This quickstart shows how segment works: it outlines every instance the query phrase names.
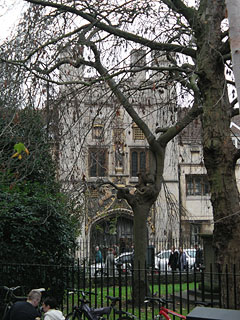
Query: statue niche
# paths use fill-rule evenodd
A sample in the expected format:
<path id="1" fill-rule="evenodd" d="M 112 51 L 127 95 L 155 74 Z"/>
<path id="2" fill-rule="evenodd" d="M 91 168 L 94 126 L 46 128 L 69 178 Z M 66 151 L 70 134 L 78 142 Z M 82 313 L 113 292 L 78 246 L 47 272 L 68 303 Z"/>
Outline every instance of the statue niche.
<path id="1" fill-rule="evenodd" d="M 123 129 L 119 128 L 118 128 L 114 130 L 114 140 L 115 158 L 115 170 L 118 175 L 118 173 L 120 174 L 124 172 L 124 154 L 125 156 L 124 149 L 124 138 L 123 133 L 124 133 Z"/>

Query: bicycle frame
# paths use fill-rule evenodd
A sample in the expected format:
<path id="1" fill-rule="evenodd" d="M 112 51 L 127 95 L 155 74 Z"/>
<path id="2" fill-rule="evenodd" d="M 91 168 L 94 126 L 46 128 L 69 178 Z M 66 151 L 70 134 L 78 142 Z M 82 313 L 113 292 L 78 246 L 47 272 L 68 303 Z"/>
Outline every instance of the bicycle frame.
<path id="1" fill-rule="evenodd" d="M 73 318 L 81 318 L 83 314 L 84 314 L 87 319 L 90 320 L 97 320 L 101 318 L 104 319 L 104 316 L 108 317 L 115 305 L 118 300 L 119 302 L 119 298 L 117 297 L 105 296 L 109 299 L 112 300 L 111 305 L 107 307 L 97 308 L 92 308 L 88 305 L 89 301 L 85 298 L 85 292 L 80 290 L 81 294 L 82 292 L 83 299 L 79 299 L 80 303 L 80 305 L 78 306 L 74 306 L 73 312 L 67 315 L 66 318 L 67 320 L 69 315 L 73 316 Z M 74 291 L 70 291 L 69 294 L 75 293 L 74 292 Z M 89 293 L 86 294 L 96 294 L 91 292 Z"/>
<path id="2" fill-rule="evenodd" d="M 169 314 L 185 320 L 186 318 L 186 316 L 180 314 L 163 306 L 163 304 L 172 303 L 172 301 L 171 300 L 167 300 L 160 297 L 156 297 L 156 293 L 153 297 L 146 297 L 144 302 L 147 303 L 151 302 L 154 303 L 154 301 L 162 304 L 162 305 L 159 310 L 159 312 L 157 316 L 155 316 L 155 320 L 156 319 L 162 316 L 167 320 L 171 320 L 171 318 L 169 315 Z"/>
<path id="3" fill-rule="evenodd" d="M 20 301 L 27 301 L 27 296 L 21 296 L 15 295 L 15 291 L 22 288 L 21 286 L 13 287 L 2 286 L 2 287 L 6 292 L 3 302 L 3 307 L 4 305 L 2 316 L 2 318 L 4 318 L 9 309 L 10 309 L 15 302 Z M 34 289 L 32 290 L 37 290 L 41 292 L 45 292 L 45 288 L 37 288 L 39 289 Z M 40 307 L 38 307 L 39 309 L 40 311 Z M 0 316 L 1 318 L 1 314 Z M 41 314 L 41 311 L 40 312 Z"/>
<path id="4" fill-rule="evenodd" d="M 27 299 L 27 297 L 23 296 L 16 296 L 13 292 L 21 288 L 20 286 L 8 288 L 7 286 L 3 286 L 2 289 L 6 291 L 3 301 L 2 315 L 2 319 L 4 319 L 7 313 L 12 306 L 16 301 L 26 301 Z"/>
<path id="5" fill-rule="evenodd" d="M 164 319 L 171 320 L 171 317 L 167 314 L 169 314 L 179 317 L 181 319 L 186 319 L 186 316 L 179 314 L 176 312 L 172 310 L 168 309 L 164 307 L 161 307 L 159 313 L 159 315 L 162 315 L 166 318 Z"/>

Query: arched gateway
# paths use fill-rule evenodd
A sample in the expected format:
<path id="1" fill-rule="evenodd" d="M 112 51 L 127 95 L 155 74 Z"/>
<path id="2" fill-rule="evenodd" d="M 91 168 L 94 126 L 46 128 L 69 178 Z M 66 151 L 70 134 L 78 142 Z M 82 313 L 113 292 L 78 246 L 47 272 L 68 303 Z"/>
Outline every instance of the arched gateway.
<path id="1" fill-rule="evenodd" d="M 92 222 L 90 230 L 90 246 L 91 256 L 94 257 L 94 251 L 96 246 L 100 247 L 104 259 L 109 248 L 113 248 L 116 254 L 119 254 L 123 252 L 128 252 L 133 250 L 133 214 L 131 210 L 123 208 L 118 208 L 109 210 L 103 215 L 97 218 Z"/>

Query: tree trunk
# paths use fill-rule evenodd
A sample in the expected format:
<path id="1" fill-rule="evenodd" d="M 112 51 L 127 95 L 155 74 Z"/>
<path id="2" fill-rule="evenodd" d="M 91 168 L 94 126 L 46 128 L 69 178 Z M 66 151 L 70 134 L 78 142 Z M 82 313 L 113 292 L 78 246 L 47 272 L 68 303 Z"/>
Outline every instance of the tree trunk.
<path id="1" fill-rule="evenodd" d="M 148 288 L 148 283 L 146 275 L 146 257 L 148 241 L 148 236 L 147 219 L 149 215 L 151 207 L 156 200 L 157 195 L 158 197 L 159 191 L 158 186 L 154 183 L 146 183 L 144 186 L 140 185 L 136 186 L 136 190 L 134 195 L 130 195 L 127 189 L 119 190 L 118 193 L 118 198 L 123 198 L 127 200 L 131 206 L 134 213 L 134 277 L 134 286 L 132 294 L 132 298 L 134 301 L 135 305 L 140 306 L 143 304 L 145 296 L 150 292 Z"/>
<path id="2" fill-rule="evenodd" d="M 211 191 L 211 200 L 213 208 L 214 222 L 214 243 L 216 251 L 217 262 L 223 266 L 227 264 L 232 266 L 233 263 L 240 263 L 237 261 L 240 254 L 240 249 L 239 242 L 240 238 L 238 228 L 240 224 L 239 211 L 240 213 L 239 198 L 239 194 L 236 182 L 234 157 L 235 149 L 232 142 L 230 132 L 231 108 L 228 97 L 224 73 L 224 64 L 222 57 L 217 49 L 222 45 L 220 29 L 220 24 L 224 16 L 224 1 L 212 1 L 204 0 L 201 3 L 202 16 L 201 14 L 201 30 L 198 37 L 199 54 L 197 58 L 198 62 L 200 78 L 199 86 L 202 93 L 203 105 L 202 125 L 203 129 L 203 142 L 204 160 L 208 175 Z M 222 294 L 222 301 L 226 303 L 226 284 L 223 277 L 221 292 Z M 234 307 L 232 299 L 229 303 L 230 307 Z M 231 283 L 229 286 L 230 290 L 235 289 Z M 237 290 L 240 296 L 240 286 Z M 231 298 L 235 296 L 230 293 Z"/>
<path id="3" fill-rule="evenodd" d="M 118 190 L 118 197 L 127 200 L 134 213 L 134 280 L 134 291 L 132 295 L 135 305 L 140 306 L 143 304 L 145 296 L 150 293 L 145 269 L 146 269 L 146 258 L 148 242 L 148 235 L 147 220 L 152 206 L 155 202 L 161 189 L 164 166 L 165 150 L 167 144 L 156 142 L 155 139 L 151 145 L 152 156 L 152 160 L 150 172 L 146 173 L 146 172 L 139 173 L 138 178 L 138 183 L 134 194 L 131 194 L 127 188 L 121 189 Z"/>
<path id="4" fill-rule="evenodd" d="M 144 299 L 147 294 L 146 290 L 148 290 L 148 283 L 145 272 L 146 266 L 146 257 L 148 240 L 147 219 L 148 218 L 151 206 L 151 202 L 139 203 L 139 202 L 133 207 L 134 215 L 134 291 L 133 298 L 136 305 L 140 305 L 143 303 Z M 145 259 L 142 258 L 144 255 Z"/>

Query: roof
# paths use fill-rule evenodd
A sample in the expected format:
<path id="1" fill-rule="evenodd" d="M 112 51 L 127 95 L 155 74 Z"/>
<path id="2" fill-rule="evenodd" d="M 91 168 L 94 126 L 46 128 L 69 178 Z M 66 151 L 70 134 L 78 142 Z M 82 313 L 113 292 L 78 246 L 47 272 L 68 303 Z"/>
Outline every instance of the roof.
<path id="1" fill-rule="evenodd" d="M 202 133 L 201 122 L 200 117 L 198 117 L 185 128 L 179 135 L 179 143 L 187 143 L 191 144 L 193 143 L 200 144 L 201 142 L 201 137 Z M 237 115 L 232 118 L 230 126 L 232 134 L 236 136 L 240 137 L 240 115 Z M 187 108 L 181 108 L 178 113 L 178 119 L 181 120 L 186 114 L 188 110 Z"/>

